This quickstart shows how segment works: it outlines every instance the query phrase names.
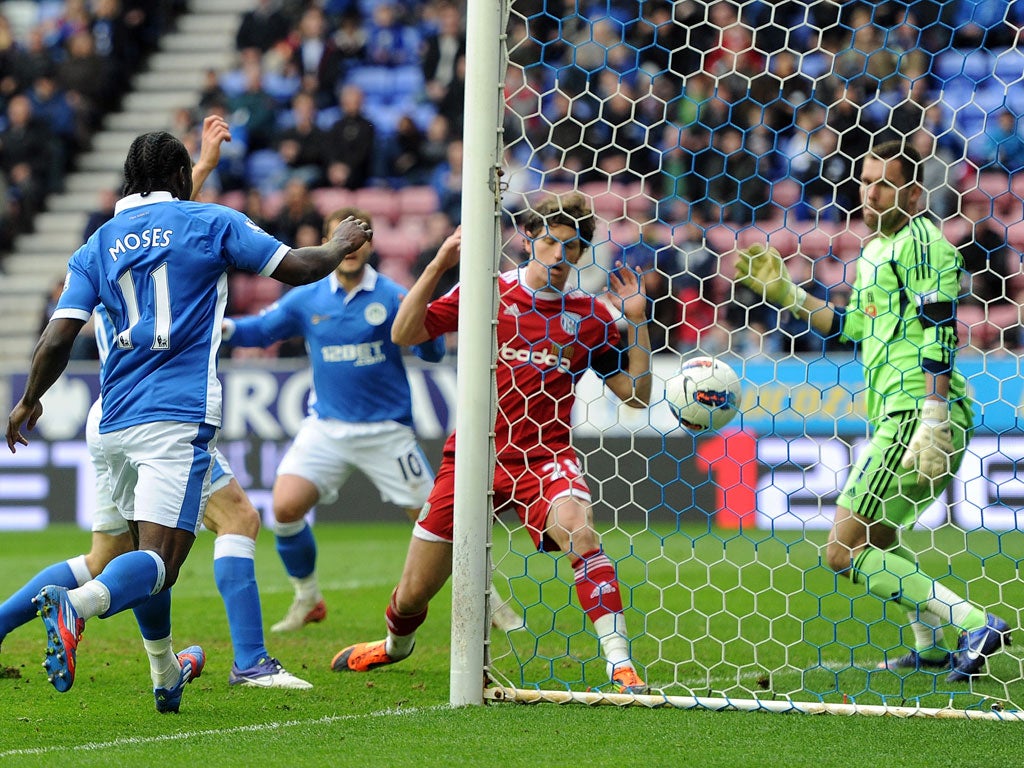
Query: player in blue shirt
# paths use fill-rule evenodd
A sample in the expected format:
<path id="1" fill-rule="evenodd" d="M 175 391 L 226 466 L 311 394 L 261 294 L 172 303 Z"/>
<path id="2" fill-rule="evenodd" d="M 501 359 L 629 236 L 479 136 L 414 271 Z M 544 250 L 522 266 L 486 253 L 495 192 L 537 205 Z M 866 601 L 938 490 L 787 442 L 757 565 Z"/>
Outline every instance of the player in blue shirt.
<path id="1" fill-rule="evenodd" d="M 370 241 L 344 258 L 333 273 L 319 282 L 292 290 L 258 315 L 225 322 L 225 343 L 246 347 L 263 347 L 283 339 L 303 337 L 311 360 L 313 382 L 308 414 L 278 469 L 273 494 L 277 548 L 295 590 L 295 599 L 286 616 L 271 628 L 275 632 L 298 630 L 307 623 L 323 621 L 327 610 L 316 578 L 316 543 L 305 516 L 318 503 L 332 503 L 354 468 L 371 478 L 383 498 L 404 508 L 411 520 L 415 520 L 433 483 L 433 472 L 416 439 L 413 427 L 411 396 L 401 349 L 391 341 L 391 324 L 405 291 L 400 285 L 378 273 L 367 263 L 373 248 Z M 411 348 L 417 356 L 432 363 L 441 359 L 445 352 L 442 338 Z M 325 234 L 350 215 L 371 226 L 370 215 L 358 209 L 343 209 L 326 217 Z"/>
<path id="2" fill-rule="evenodd" d="M 55 689 L 65 692 L 74 684 L 77 648 L 86 620 L 134 608 L 149 657 L 158 712 L 178 711 L 184 685 L 200 673 L 206 658 L 197 645 L 176 655 L 171 648 L 170 590 L 195 538 L 209 497 L 214 448 L 221 418 L 221 393 L 216 368 L 227 289 L 227 270 L 231 267 L 270 276 L 293 286 L 313 282 L 330 273 L 347 253 L 359 248 L 372 234 L 368 226 L 352 218 L 341 223 L 326 244 L 294 250 L 267 234 L 242 214 L 219 205 L 190 202 L 192 161 L 183 143 L 165 131 L 140 135 L 130 147 L 124 166 L 125 192 L 114 214 L 71 258 L 64 292 L 35 349 L 25 392 L 10 414 L 6 435 L 10 451 L 28 443 L 21 429 L 32 429 L 42 414 L 40 399 L 66 368 L 73 342 L 98 303 L 104 305 L 114 327 L 115 340 L 105 364 L 101 395 L 104 405 L 98 433 L 111 474 L 112 494 L 119 511 L 138 532 L 138 549 L 115 557 L 96 578 L 73 590 L 48 584 L 35 599 L 49 638 L 45 666 Z"/>
<path id="3" fill-rule="evenodd" d="M 260 517 L 237 481 L 223 456 L 217 451 L 211 477 L 211 496 L 204 515 L 204 525 L 216 534 L 214 549 L 214 577 L 226 609 L 234 653 L 234 661 L 229 677 L 229 684 L 266 688 L 310 689 L 310 683 L 291 674 L 267 651 L 264 640 L 261 608 L 254 567 L 255 541 L 260 525 Z M 103 456 L 98 427 L 102 401 L 98 399 L 90 410 L 86 431 L 90 455 L 96 471 L 96 507 L 92 522 L 92 543 L 88 553 L 49 565 L 33 577 L 0 606 L 0 641 L 14 629 L 29 622 L 37 614 L 33 599 L 43 586 L 54 585 L 75 588 L 96 577 L 113 558 L 134 548 L 127 522 L 117 509 L 112 497 L 109 468 Z M 200 157 L 192 171 L 194 199 L 219 160 L 221 142 L 231 138 L 227 123 L 220 116 L 212 115 L 204 120 Z M 102 305 L 92 317 L 101 367 L 114 341 L 113 329 Z"/>

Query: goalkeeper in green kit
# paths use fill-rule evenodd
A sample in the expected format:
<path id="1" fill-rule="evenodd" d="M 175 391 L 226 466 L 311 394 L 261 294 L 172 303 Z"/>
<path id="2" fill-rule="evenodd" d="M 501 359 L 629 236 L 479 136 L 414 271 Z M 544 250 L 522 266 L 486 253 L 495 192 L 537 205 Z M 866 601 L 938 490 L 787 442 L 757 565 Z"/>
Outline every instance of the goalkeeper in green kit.
<path id="1" fill-rule="evenodd" d="M 794 285 L 777 249 L 757 244 L 739 252 L 735 278 L 773 305 L 807 321 L 818 332 L 856 343 L 864 369 L 867 411 L 872 429 L 870 442 L 857 459 L 838 501 L 826 553 L 829 568 L 884 600 L 896 600 L 907 612 L 916 647 L 907 654 L 878 664 L 880 669 L 949 671 L 948 682 L 968 681 L 981 673 L 987 658 L 1011 642 L 1008 624 L 921 572 L 915 555 L 899 544 L 899 528 L 913 525 L 921 513 L 945 490 L 959 466 L 972 431 L 973 412 L 964 377 L 955 367 L 957 298 L 960 293 L 961 256 L 927 217 L 919 214 L 921 156 L 908 144 L 894 140 L 874 146 L 864 158 L 860 181 L 863 219 L 870 232 L 856 263 L 856 276 L 849 305 L 844 311 Z M 957 629 L 954 638 L 943 630 L 948 624 Z"/>

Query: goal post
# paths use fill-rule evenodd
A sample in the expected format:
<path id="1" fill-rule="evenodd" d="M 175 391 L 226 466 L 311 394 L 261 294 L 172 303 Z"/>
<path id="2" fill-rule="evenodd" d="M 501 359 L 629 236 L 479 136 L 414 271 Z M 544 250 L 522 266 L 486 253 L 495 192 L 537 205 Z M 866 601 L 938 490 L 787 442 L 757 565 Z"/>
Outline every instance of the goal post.
<path id="1" fill-rule="evenodd" d="M 460 305 L 456 424 L 459 440 L 455 461 L 455 494 L 453 550 L 450 703 L 454 706 L 481 704 L 485 657 L 486 597 L 490 580 L 487 552 L 490 539 L 490 488 L 493 471 L 490 435 L 494 425 L 493 378 L 495 354 L 496 274 L 500 225 L 500 147 L 503 104 L 501 89 L 503 57 L 502 32 L 504 18 L 501 1 L 469 0 L 467 11 L 467 44 L 466 109 L 464 136 L 461 257 L 459 275 L 463 300 Z"/>
<path id="2" fill-rule="evenodd" d="M 796 282 L 840 305 L 849 300 L 867 231 L 860 214 L 859 159 L 875 141 L 898 137 L 923 153 L 921 205 L 965 260 L 957 357 L 976 405 L 975 434 L 949 488 L 901 536 L 923 573 L 1005 620 L 1017 639 L 1024 607 L 1024 479 L 1020 475 L 1024 277 L 1024 137 L 1024 57 L 994 29 L 977 45 L 951 3 L 838 4 L 816 0 L 779 4 L 732 0 L 639 3 L 632 0 L 468 0 L 462 290 L 459 337 L 451 704 L 505 701 L 630 705 L 692 709 L 968 718 L 1018 722 L 1024 701 L 1024 659 L 1014 645 L 1000 649 L 971 683 L 946 682 L 946 671 L 878 668 L 915 647 L 915 628 L 901 605 L 865 592 L 831 570 L 824 554 L 836 500 L 869 435 L 862 364 L 852 353 L 732 283 L 737 248 L 766 241 L 779 250 Z M 583 192 L 599 222 L 593 245 L 577 271 L 580 288 L 600 295 L 617 260 L 641 269 L 650 304 L 654 389 L 649 409 L 626 409 L 591 372 L 577 380 L 572 439 L 593 497 L 594 523 L 621 587 L 630 650 L 652 693 L 624 696 L 610 686 L 601 644 L 577 597 L 569 557 L 538 550 L 513 511 L 491 520 L 497 272 L 523 260 L 521 214 L 548 193 Z M 665 401 L 664 382 L 695 354 L 729 362 L 743 380 L 742 414 L 722 431 L 696 434 L 682 428 Z M 492 575 L 525 619 L 525 627 L 508 633 L 488 629 L 486 600 Z M 999 151 L 1020 140 L 1020 158 Z"/>

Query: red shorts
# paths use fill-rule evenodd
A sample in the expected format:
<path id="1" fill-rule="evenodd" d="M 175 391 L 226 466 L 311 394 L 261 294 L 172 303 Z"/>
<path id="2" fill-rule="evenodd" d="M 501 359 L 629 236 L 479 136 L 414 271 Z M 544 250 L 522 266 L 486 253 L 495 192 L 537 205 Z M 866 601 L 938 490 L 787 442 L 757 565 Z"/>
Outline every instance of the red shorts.
<path id="1" fill-rule="evenodd" d="M 494 486 L 494 506 L 496 515 L 513 508 L 525 526 L 538 549 L 542 548 L 543 534 L 551 504 L 559 498 L 570 496 L 590 502 L 591 498 L 578 458 L 571 448 L 542 459 L 529 459 L 526 463 L 500 464 L 495 469 Z M 454 487 L 454 456 L 445 453 L 432 490 L 417 523 L 421 538 L 451 542 L 453 538 Z M 557 550 L 553 543 L 548 540 L 549 549 Z"/>

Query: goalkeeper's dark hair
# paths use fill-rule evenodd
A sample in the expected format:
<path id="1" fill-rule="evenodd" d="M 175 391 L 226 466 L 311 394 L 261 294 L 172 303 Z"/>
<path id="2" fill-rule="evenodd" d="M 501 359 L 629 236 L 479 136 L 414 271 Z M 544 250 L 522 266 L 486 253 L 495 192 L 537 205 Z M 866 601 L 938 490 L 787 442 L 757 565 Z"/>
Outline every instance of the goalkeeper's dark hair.
<path id="1" fill-rule="evenodd" d="M 139 194 L 146 196 L 155 191 L 168 191 L 181 200 L 189 200 L 192 192 L 191 172 L 192 164 L 190 154 L 182 142 L 171 134 L 164 131 L 155 131 L 138 136 L 131 144 L 124 165 L 124 195 Z"/>
<path id="2" fill-rule="evenodd" d="M 596 224 L 588 199 L 578 192 L 561 195 L 551 195 L 527 212 L 523 225 L 526 232 L 532 236 L 537 236 L 553 225 L 563 225 L 571 227 L 577 231 L 582 242 L 581 252 L 589 248 L 593 241 Z"/>
<path id="3" fill-rule="evenodd" d="M 902 178 L 907 181 L 921 186 L 923 179 L 923 167 L 922 158 L 918 150 L 911 145 L 909 137 L 906 139 L 890 140 L 879 143 L 871 148 L 869 155 L 884 161 L 895 160 L 899 165 Z"/>

